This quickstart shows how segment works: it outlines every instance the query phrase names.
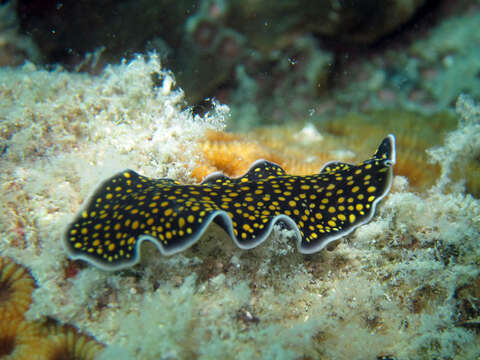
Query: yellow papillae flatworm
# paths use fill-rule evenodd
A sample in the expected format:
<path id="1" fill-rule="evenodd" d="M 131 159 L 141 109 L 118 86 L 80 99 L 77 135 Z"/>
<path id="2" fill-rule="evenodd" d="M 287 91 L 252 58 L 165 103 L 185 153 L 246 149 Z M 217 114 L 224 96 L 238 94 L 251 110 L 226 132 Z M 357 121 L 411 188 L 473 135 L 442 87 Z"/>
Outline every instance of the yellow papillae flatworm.
<path id="1" fill-rule="evenodd" d="M 244 175 L 238 178 L 230 178 L 220 173 L 211 174 L 198 185 L 183 185 L 171 179 L 154 179 L 143 176 L 131 170 L 125 170 L 104 181 L 95 191 L 68 226 L 63 238 L 65 249 L 71 258 L 84 260 L 106 270 L 115 270 L 131 266 L 138 263 L 141 243 L 146 240 L 154 243 L 162 254 L 169 255 L 182 251 L 197 241 L 212 221 L 224 229 L 240 248 L 249 249 L 257 246 L 267 238 L 275 224 L 279 222 L 294 230 L 299 251 L 307 254 L 319 251 L 329 243 L 349 233 L 372 218 L 377 204 L 388 192 L 391 186 L 395 161 L 395 136 L 388 135 L 371 158 L 357 165 L 335 162 L 328 162 L 318 174 L 303 176 L 288 175 L 279 165 L 263 160 L 256 161 Z"/>

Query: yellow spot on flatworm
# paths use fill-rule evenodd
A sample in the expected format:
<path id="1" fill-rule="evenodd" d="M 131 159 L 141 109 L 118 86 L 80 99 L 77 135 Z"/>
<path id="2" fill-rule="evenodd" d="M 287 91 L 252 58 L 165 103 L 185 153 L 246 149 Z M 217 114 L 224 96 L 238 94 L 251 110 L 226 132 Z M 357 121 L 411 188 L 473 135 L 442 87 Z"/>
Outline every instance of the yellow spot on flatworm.
<path id="1" fill-rule="evenodd" d="M 178 220 L 178 222 L 179 228 L 183 228 L 183 227 L 185 224 L 185 219 L 182 217 L 181 216 Z"/>

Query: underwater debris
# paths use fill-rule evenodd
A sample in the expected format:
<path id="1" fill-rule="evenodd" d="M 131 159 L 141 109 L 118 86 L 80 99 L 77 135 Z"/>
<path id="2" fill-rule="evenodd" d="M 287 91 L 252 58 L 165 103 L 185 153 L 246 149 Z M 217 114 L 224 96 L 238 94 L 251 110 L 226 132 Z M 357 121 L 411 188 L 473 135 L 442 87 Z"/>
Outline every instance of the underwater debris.
<path id="1" fill-rule="evenodd" d="M 65 248 L 70 257 L 87 261 L 103 269 L 114 270 L 131 266 L 138 262 L 140 244 L 146 240 L 153 242 L 162 254 L 169 255 L 182 251 L 197 241 L 212 221 L 222 227 L 240 248 L 249 249 L 257 246 L 267 238 L 278 221 L 293 229 L 299 250 L 303 253 L 313 253 L 321 250 L 329 243 L 349 233 L 372 218 L 377 204 L 388 192 L 391 186 L 395 157 L 395 137 L 389 134 L 382 142 L 372 158 L 357 165 L 335 162 L 327 163 L 318 175 L 296 176 L 288 175 L 279 165 L 263 160 L 257 160 L 241 178 L 230 178 L 220 173 L 210 174 L 200 185 L 183 185 L 171 179 L 153 179 L 138 174 L 131 170 L 126 170 L 106 180 L 92 195 L 67 229 L 63 239 Z"/>

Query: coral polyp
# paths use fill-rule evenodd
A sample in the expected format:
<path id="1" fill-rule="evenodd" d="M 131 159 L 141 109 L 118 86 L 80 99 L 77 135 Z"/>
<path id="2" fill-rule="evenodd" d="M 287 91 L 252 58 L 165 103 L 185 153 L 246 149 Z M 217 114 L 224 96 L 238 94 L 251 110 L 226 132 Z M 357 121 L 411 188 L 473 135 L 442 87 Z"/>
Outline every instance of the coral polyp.
<path id="1" fill-rule="evenodd" d="M 82 333 L 75 327 L 71 325 L 61 325 L 55 322 L 50 322 L 48 320 L 43 329 L 44 335 L 47 339 L 51 348 L 49 356 L 45 360 L 73 359 L 78 360 L 94 360 L 100 351 L 104 349 L 104 345 L 98 342 L 92 337 Z"/>
<path id="2" fill-rule="evenodd" d="M 40 335 L 40 327 L 35 323 L 30 323 L 24 320 L 20 320 L 12 321 L 5 318 L 0 318 L 0 359 L 5 360 L 45 360 L 50 353 L 50 345 Z"/>
<path id="3" fill-rule="evenodd" d="M 0 359 L 5 360 L 58 360 L 62 359 L 93 360 L 104 346 L 93 338 L 83 334 L 71 325 L 59 325 L 51 319 L 44 322 L 36 321 L 25 321 L 25 313 L 32 303 L 32 293 L 35 288 L 35 281 L 26 268 L 7 257 L 0 257 Z"/>
<path id="4" fill-rule="evenodd" d="M 23 315 L 29 307 L 31 303 L 31 297 L 32 293 L 35 288 L 35 282 L 27 269 L 17 264 L 11 259 L 7 257 L 0 257 L 0 313 L 4 319 L 8 318 L 13 319 L 23 318 Z"/>

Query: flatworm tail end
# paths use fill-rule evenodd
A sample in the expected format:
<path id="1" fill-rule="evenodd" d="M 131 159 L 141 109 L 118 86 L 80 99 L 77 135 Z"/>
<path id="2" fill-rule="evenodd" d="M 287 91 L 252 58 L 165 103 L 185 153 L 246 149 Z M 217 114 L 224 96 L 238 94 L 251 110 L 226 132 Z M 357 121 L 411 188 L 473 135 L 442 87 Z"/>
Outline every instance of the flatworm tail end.
<path id="1" fill-rule="evenodd" d="M 141 242 L 148 241 L 153 242 L 162 254 L 171 255 L 189 247 L 199 239 L 212 221 L 220 225 L 240 248 L 249 249 L 259 245 L 268 237 L 276 223 L 280 222 L 292 229 L 300 252 L 309 254 L 319 251 L 329 243 L 349 233 L 372 218 L 378 203 L 388 192 L 391 186 L 395 159 L 395 137 L 389 134 L 382 142 L 373 157 L 357 165 L 335 162 L 327 163 L 319 174 L 304 176 L 288 175 L 279 165 L 263 160 L 257 160 L 241 178 L 231 178 L 219 173 L 213 174 L 197 185 L 183 185 L 171 179 L 154 179 L 143 176 L 131 170 L 125 170 L 102 182 L 84 204 L 64 233 L 63 242 L 66 251 L 71 258 L 84 260 L 106 270 L 116 270 L 132 266 L 139 261 Z"/>

